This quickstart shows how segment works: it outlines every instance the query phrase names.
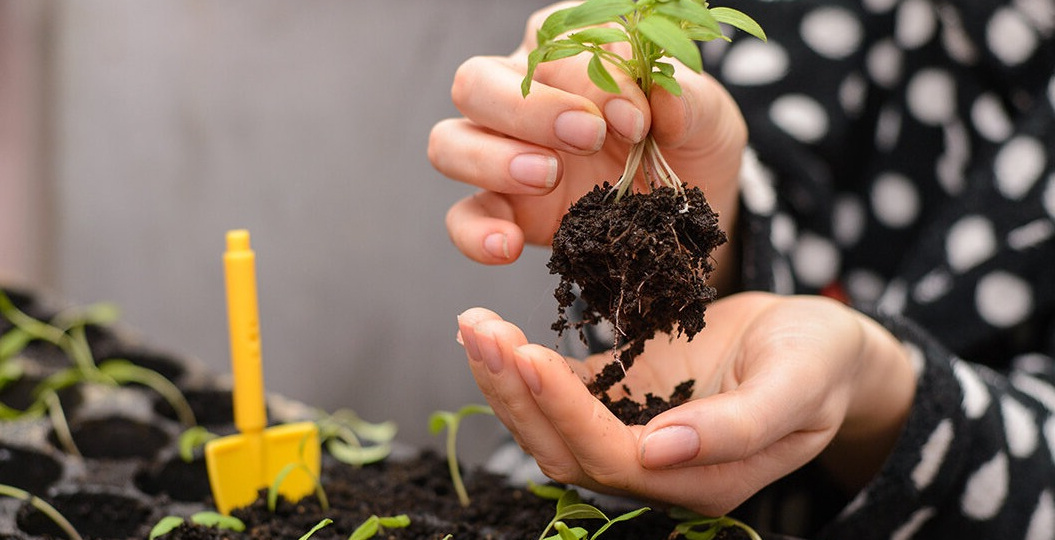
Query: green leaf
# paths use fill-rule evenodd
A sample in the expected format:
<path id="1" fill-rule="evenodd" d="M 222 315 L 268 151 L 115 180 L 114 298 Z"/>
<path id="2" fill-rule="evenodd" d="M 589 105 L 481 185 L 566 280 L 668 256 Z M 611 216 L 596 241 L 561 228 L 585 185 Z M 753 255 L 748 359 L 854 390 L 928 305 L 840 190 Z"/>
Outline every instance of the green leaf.
<path id="1" fill-rule="evenodd" d="M 245 530 L 245 525 L 239 518 L 210 511 L 197 512 L 191 516 L 191 521 L 196 524 L 209 527 L 215 527 L 236 532 L 241 532 Z"/>
<path id="2" fill-rule="evenodd" d="M 573 538 L 579 539 L 583 538 L 587 535 L 588 531 L 581 527 L 575 527 L 570 529 L 570 532 L 574 535 Z M 558 529 L 558 533 L 544 538 L 543 540 L 563 540 L 564 538 L 560 532 L 560 529 Z M 558 521 L 559 525 L 554 523 L 554 528 L 562 526 L 567 529 L 566 525 Z"/>
<path id="3" fill-rule="evenodd" d="M 553 485 L 544 485 L 529 481 L 527 488 L 531 493 L 540 498 L 557 501 L 562 497 L 567 490 Z"/>
<path id="4" fill-rule="evenodd" d="M 611 526 L 616 523 L 626 521 L 634 518 L 651 509 L 647 507 L 643 507 L 638 509 L 625 513 L 608 521 L 591 536 L 590 540 L 595 540 L 605 532 Z"/>
<path id="5" fill-rule="evenodd" d="M 676 21 L 680 21 L 704 28 L 713 30 L 716 34 L 721 35 L 721 29 L 717 20 L 711 12 L 702 5 L 691 0 L 677 0 L 661 3 L 657 5 L 656 12 L 667 16 Z"/>
<path id="6" fill-rule="evenodd" d="M 565 21 L 568 13 L 575 8 L 566 8 L 551 13 L 536 32 L 538 46 L 542 46 L 551 40 L 564 33 L 570 29 Z"/>
<path id="7" fill-rule="evenodd" d="M 666 55 L 674 57 L 691 69 L 697 72 L 702 72 L 702 59 L 699 50 L 696 45 L 679 26 L 666 17 L 659 15 L 654 15 L 643 18 L 637 26 L 643 36 L 665 50 Z"/>
<path id="8" fill-rule="evenodd" d="M 568 489 L 562 493 L 556 504 L 556 510 L 559 515 L 565 507 L 575 504 L 579 504 L 581 502 L 581 498 L 578 492 L 573 489 Z"/>
<path id="9" fill-rule="evenodd" d="M 721 23 L 725 23 L 741 30 L 763 41 L 767 40 L 765 33 L 759 24 L 750 17 L 742 12 L 731 8 L 723 7 L 716 7 L 710 9 L 711 14 Z"/>
<path id="10" fill-rule="evenodd" d="M 674 78 L 658 72 L 654 72 L 652 75 L 652 82 L 664 89 L 673 96 L 680 96 L 682 91 L 680 84 Z"/>
<path id="11" fill-rule="evenodd" d="M 411 522 L 410 517 L 404 514 L 387 517 L 380 517 L 379 522 L 382 527 L 391 529 L 394 528 L 405 528 L 409 526 Z"/>
<path id="12" fill-rule="evenodd" d="M 457 415 L 460 419 L 470 415 L 482 414 L 487 415 L 494 415 L 493 409 L 487 405 L 475 404 L 467 404 L 458 410 Z"/>
<path id="13" fill-rule="evenodd" d="M 208 431 L 205 427 L 199 426 L 195 426 L 185 430 L 178 438 L 179 453 L 184 462 L 192 462 L 194 458 L 194 450 L 204 445 L 205 443 L 218 437 L 219 436 Z"/>
<path id="14" fill-rule="evenodd" d="M 588 75 L 591 81 L 600 88 L 607 92 L 616 94 L 620 93 L 620 89 L 615 80 L 605 67 L 600 55 L 594 54 L 589 62 L 587 70 Z"/>
<path id="15" fill-rule="evenodd" d="M 435 435 L 439 433 L 449 425 L 456 423 L 457 420 L 454 414 L 448 411 L 436 411 L 430 415 L 428 422 L 429 432 Z"/>
<path id="16" fill-rule="evenodd" d="M 629 41 L 629 38 L 625 31 L 616 28 L 602 27 L 596 27 L 583 30 L 570 35 L 569 39 L 582 44 L 590 43 L 596 45 L 600 45 L 619 42 Z"/>
<path id="17" fill-rule="evenodd" d="M 380 525 L 380 520 L 378 516 L 372 515 L 358 527 L 353 532 L 349 537 L 348 540 L 366 540 L 373 537 L 378 533 Z"/>
<path id="18" fill-rule="evenodd" d="M 324 518 L 307 532 L 307 533 L 300 537 L 299 540 L 308 540 L 314 533 L 323 528 L 329 525 L 333 522 L 331 518 Z"/>
<path id="19" fill-rule="evenodd" d="M 184 519 L 177 516 L 166 516 L 159 520 L 152 528 L 149 534 L 149 540 L 153 540 L 172 531 L 184 523 Z"/>
<path id="20" fill-rule="evenodd" d="M 564 18 L 564 23 L 568 29 L 597 25 L 608 22 L 617 22 L 619 18 L 635 12 L 636 6 L 633 0 L 589 0 L 571 9 Z"/>
<path id="21" fill-rule="evenodd" d="M 578 527 L 571 529 L 564 523 L 559 521 L 553 526 L 557 531 L 558 535 L 561 540 L 578 540 L 586 536 L 587 532 L 584 528 Z"/>
<path id="22" fill-rule="evenodd" d="M 589 504 L 583 503 L 575 503 L 567 506 L 557 512 L 556 518 L 561 520 L 574 519 L 600 519 L 608 522 L 607 516 L 599 509 Z"/>
<path id="23" fill-rule="evenodd" d="M 336 459 L 347 464 L 359 466 L 379 462 L 387 458 L 391 453 L 391 445 L 384 443 L 367 446 L 356 446 L 342 440 L 336 439 L 330 439 L 326 444 L 328 452 Z"/>

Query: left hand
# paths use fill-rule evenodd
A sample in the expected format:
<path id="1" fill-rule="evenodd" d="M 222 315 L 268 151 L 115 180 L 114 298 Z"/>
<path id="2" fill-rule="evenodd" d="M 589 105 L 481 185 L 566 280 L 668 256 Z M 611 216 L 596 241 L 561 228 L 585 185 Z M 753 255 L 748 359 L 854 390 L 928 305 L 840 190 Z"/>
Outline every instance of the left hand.
<path id="1" fill-rule="evenodd" d="M 535 458 L 543 472 L 556 481 L 681 506 L 710 516 L 724 515 L 764 487 L 817 457 L 851 489 L 859 488 L 879 470 L 905 421 L 914 395 L 915 375 L 901 344 L 874 321 L 834 301 L 818 297 L 782 297 L 761 293 L 742 293 L 719 300 L 707 309 L 708 326 L 690 342 L 662 337 L 649 342 L 624 381 L 637 400 L 649 392 L 664 396 L 680 381 L 696 379 L 694 400 L 659 415 L 645 426 L 625 426 L 585 389 L 584 385 L 612 356 L 603 354 L 583 361 L 567 360 L 550 349 L 528 343 L 522 331 L 493 313 L 476 307 L 459 316 L 459 338 L 464 345 L 474 377 L 489 403 L 523 449 Z"/>

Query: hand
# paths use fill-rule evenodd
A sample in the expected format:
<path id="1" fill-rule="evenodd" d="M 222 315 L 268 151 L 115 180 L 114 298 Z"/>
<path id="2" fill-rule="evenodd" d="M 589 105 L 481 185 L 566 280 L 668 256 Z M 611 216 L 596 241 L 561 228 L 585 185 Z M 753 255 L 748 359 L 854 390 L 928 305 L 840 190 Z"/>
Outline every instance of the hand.
<path id="1" fill-rule="evenodd" d="M 475 379 L 497 415 L 548 476 L 560 482 L 682 506 L 706 515 L 723 515 L 772 482 L 818 457 L 848 489 L 860 489 L 880 468 L 904 423 L 914 395 L 915 376 L 903 346 L 877 323 L 833 301 L 818 297 L 787 298 L 761 293 L 742 293 L 717 301 L 708 309 L 708 327 L 691 342 L 661 338 L 650 342 L 624 381 L 638 399 L 647 392 L 668 395 L 675 384 L 690 378 L 696 379 L 695 396 L 691 401 L 659 415 L 645 426 L 625 426 L 585 389 L 584 382 L 611 358 L 595 357 L 582 361 L 566 360 L 550 349 L 528 343 L 521 331 L 492 312 L 476 307 L 459 316 L 459 338 L 464 344 Z"/>
<path id="2" fill-rule="evenodd" d="M 451 90 L 454 103 L 465 117 L 440 121 L 431 131 L 428 153 L 433 166 L 448 177 L 481 188 L 480 192 L 455 204 L 448 213 L 447 226 L 454 244 L 469 258 L 485 264 L 507 264 L 518 258 L 526 242 L 548 246 L 561 218 L 572 202 L 604 180 L 614 184 L 622 173 L 629 146 L 643 139 L 650 129 L 667 159 L 686 183 L 700 185 L 722 220 L 723 229 L 730 233 L 737 208 L 736 182 L 747 133 L 741 113 L 727 92 L 712 77 L 681 67 L 676 74 L 683 88 L 682 97 L 674 97 L 656 86 L 649 101 L 633 81 L 617 70 L 611 70 L 621 87 L 621 94 L 605 93 L 586 77 L 586 55 L 539 65 L 530 94 L 525 98 L 520 91 L 529 52 L 536 46 L 535 34 L 545 17 L 564 3 L 532 15 L 522 45 L 508 57 L 474 57 L 459 66 Z"/>

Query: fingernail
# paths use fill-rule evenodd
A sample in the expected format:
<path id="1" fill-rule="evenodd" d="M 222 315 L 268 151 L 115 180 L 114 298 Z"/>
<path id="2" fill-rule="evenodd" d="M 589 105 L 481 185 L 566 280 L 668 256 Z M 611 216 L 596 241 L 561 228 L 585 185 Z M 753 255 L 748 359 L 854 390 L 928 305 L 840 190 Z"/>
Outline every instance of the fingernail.
<path id="1" fill-rule="evenodd" d="M 632 142 L 638 142 L 644 138 L 644 116 L 642 112 L 629 101 L 625 99 L 616 98 L 608 101 L 604 108 L 605 117 L 614 130 Z"/>
<path id="2" fill-rule="evenodd" d="M 538 154 L 521 154 L 512 159 L 509 166 L 509 173 L 514 180 L 530 187 L 539 188 L 550 188 L 555 184 L 557 175 L 558 165 L 556 158 Z"/>
<path id="3" fill-rule="evenodd" d="M 500 349 L 494 334 L 485 330 L 482 332 L 477 332 L 476 338 L 476 342 L 481 358 L 491 373 L 499 373 L 502 368 L 503 362 Z"/>
<path id="4" fill-rule="evenodd" d="M 460 330 L 456 332 L 456 342 L 464 347 L 465 343 Z"/>
<path id="5" fill-rule="evenodd" d="M 604 143 L 606 126 L 603 119 L 596 115 L 583 111 L 568 111 L 559 115 L 555 121 L 554 128 L 556 137 L 570 146 L 587 151 L 598 151 Z"/>
<path id="6" fill-rule="evenodd" d="M 700 449 L 700 442 L 699 437 L 695 430 L 687 426 L 676 425 L 659 429 L 646 437 L 642 443 L 641 452 L 641 462 L 644 467 L 652 469 L 670 467 L 692 459 L 697 455 Z"/>
<path id="7" fill-rule="evenodd" d="M 538 395 L 541 393 L 541 382 L 539 374 L 535 365 L 534 361 L 529 358 L 521 352 L 517 351 L 515 356 L 516 360 L 516 365 L 520 374 L 522 379 L 533 394 Z"/>
<path id="8" fill-rule="evenodd" d="M 484 243 L 483 243 L 485 251 L 492 256 L 501 259 L 508 259 L 510 256 L 508 244 L 508 240 L 505 234 L 499 233 L 493 233 L 484 238 Z"/>
<path id="9" fill-rule="evenodd" d="M 475 361 L 480 361 L 480 353 L 477 346 L 475 333 L 471 327 L 462 328 L 462 323 L 460 315 L 459 318 L 459 324 L 460 328 L 457 336 L 459 340 L 459 343 L 462 343 L 470 360 Z"/>

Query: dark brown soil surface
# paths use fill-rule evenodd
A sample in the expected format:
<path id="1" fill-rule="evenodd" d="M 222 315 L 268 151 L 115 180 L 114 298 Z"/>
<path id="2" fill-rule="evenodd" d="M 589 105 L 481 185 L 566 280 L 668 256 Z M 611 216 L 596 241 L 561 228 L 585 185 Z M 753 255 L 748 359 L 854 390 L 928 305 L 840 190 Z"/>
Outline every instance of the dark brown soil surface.
<path id="1" fill-rule="evenodd" d="M 334 522 L 311 537 L 318 540 L 344 540 L 371 515 L 386 516 L 405 514 L 410 518 L 410 526 L 402 529 L 386 529 L 377 538 L 394 539 L 441 539 L 450 534 L 454 540 L 536 540 L 554 514 L 556 502 L 538 497 L 525 489 L 509 486 L 505 478 L 477 469 L 467 476 L 467 488 L 472 501 L 468 508 L 461 507 L 451 485 L 446 460 L 434 453 L 427 451 L 410 460 L 393 460 L 360 468 L 330 463 L 324 468 L 323 483 L 330 506 L 330 510 L 322 510 L 316 498 L 308 497 L 294 504 L 281 499 L 274 512 L 267 510 L 264 492 L 254 505 L 231 512 L 246 524 L 246 531 L 239 533 L 186 524 L 161 538 L 168 540 L 194 540 L 297 539 L 326 517 Z M 661 511 L 649 511 L 634 519 L 613 525 L 602 537 L 608 539 L 665 540 L 674 529 L 675 522 Z M 592 532 L 602 524 L 596 520 L 568 521 L 570 526 L 582 526 Z M 633 508 L 615 510 L 603 509 L 610 518 Z M 718 536 L 731 540 L 741 536 Z"/>
<path id="2" fill-rule="evenodd" d="M 589 385 L 591 392 L 601 400 L 611 404 L 606 392 L 622 379 L 644 349 L 645 342 L 659 333 L 692 337 L 705 327 L 704 315 L 707 305 L 716 298 L 718 292 L 705 281 L 715 268 L 711 256 L 712 249 L 726 242 L 726 234 L 718 228 L 718 218 L 699 188 L 689 188 L 683 194 L 665 186 L 646 193 L 629 193 L 616 203 L 607 184 L 596 187 L 572 205 L 554 237 L 549 270 L 562 278 L 556 292 L 560 314 L 552 328 L 559 332 L 595 324 L 611 324 L 619 341 L 615 361 L 607 366 Z M 644 403 L 624 399 L 609 407 L 626 423 L 643 423 L 656 414 L 691 395 L 691 386 L 680 386 L 671 397 L 647 396 Z M 565 312 L 576 301 L 575 286 L 585 306 L 581 320 L 570 322 Z"/>

